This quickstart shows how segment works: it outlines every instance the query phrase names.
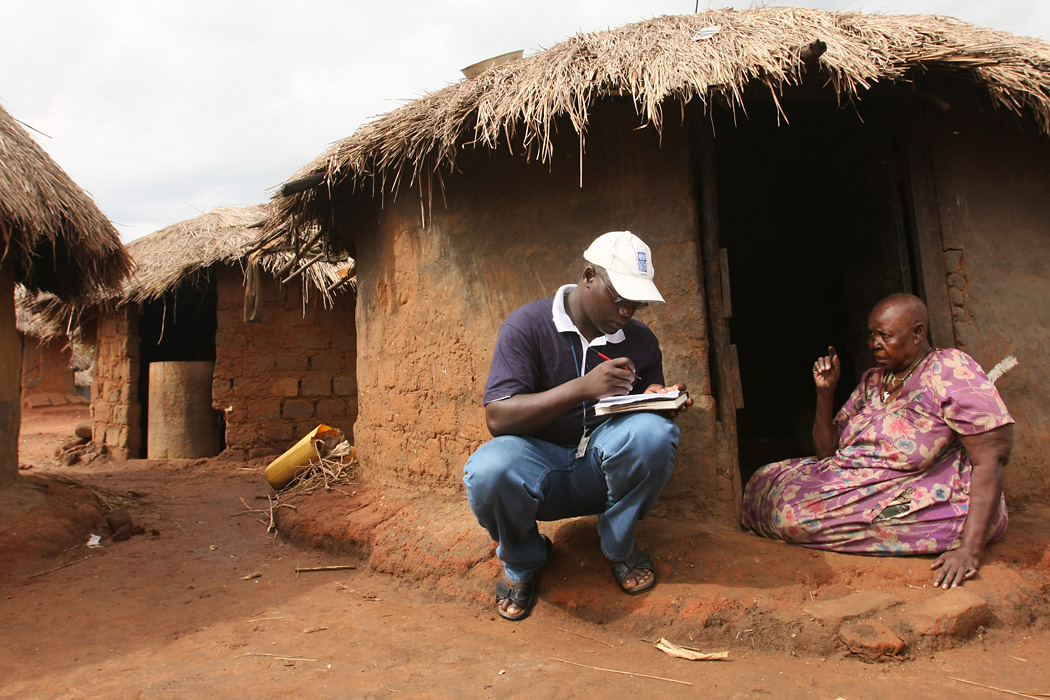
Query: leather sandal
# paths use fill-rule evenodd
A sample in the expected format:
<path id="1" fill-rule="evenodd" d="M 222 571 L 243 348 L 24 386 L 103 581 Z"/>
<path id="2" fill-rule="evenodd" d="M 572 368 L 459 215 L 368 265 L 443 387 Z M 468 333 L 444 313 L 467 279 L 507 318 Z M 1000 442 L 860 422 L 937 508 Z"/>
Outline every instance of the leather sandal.
<path id="1" fill-rule="evenodd" d="M 615 563 L 612 567 L 612 572 L 621 590 L 630 595 L 637 595 L 652 589 L 656 584 L 656 568 L 646 551 L 638 551 L 625 561 Z M 624 588 L 623 582 L 636 570 L 646 570 L 652 573 L 651 579 L 648 583 L 630 588 Z"/>
<path id="2" fill-rule="evenodd" d="M 507 620 L 516 621 L 524 619 L 529 615 L 537 599 L 538 587 L 535 577 L 528 582 L 517 586 L 510 586 L 501 578 L 496 584 L 496 603 L 498 615 Z M 520 612 L 512 615 L 501 607 L 500 603 L 508 599 L 514 604 L 521 608 Z"/>
<path id="3" fill-rule="evenodd" d="M 510 621 L 519 621 L 528 617 L 538 598 L 538 573 L 529 581 L 520 585 L 512 586 L 502 578 L 497 582 L 495 588 L 497 613 L 503 618 Z M 506 612 L 500 604 L 507 600 L 521 608 L 520 612 L 513 614 Z M 548 557 L 549 557 L 553 547 L 551 540 L 546 535 L 541 535 L 544 542 Z"/>

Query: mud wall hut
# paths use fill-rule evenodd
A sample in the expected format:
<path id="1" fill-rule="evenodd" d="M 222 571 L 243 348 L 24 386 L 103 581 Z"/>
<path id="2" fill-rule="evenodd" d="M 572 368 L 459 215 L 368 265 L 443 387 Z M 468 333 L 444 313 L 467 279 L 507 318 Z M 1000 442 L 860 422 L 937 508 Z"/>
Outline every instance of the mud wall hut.
<path id="1" fill-rule="evenodd" d="M 129 259 L 116 230 L 91 199 L 46 153 L 4 108 L 0 107 L 0 281 L 0 377 L 0 487 L 12 483 L 17 478 L 21 380 L 21 336 L 16 327 L 15 288 L 19 284 L 31 293 L 48 292 L 69 303 L 84 301 L 99 289 L 116 288 L 129 269 Z"/>
<path id="2" fill-rule="evenodd" d="M 296 173 L 276 194 L 270 228 L 318 227 L 347 247 L 358 262 L 358 455 L 365 478 L 457 489 L 467 455 L 488 437 L 480 400 L 498 327 L 510 310 L 579 278 L 582 251 L 593 237 L 608 230 L 631 229 L 652 246 L 657 282 L 668 302 L 639 314 L 661 336 L 668 379 L 686 381 L 698 405 L 683 417 L 679 457 L 669 491 L 728 518 L 738 509 L 742 482 L 761 463 L 809 453 L 813 395 L 809 366 L 830 344 L 839 348 L 846 369 L 839 389 L 848 394 L 867 366 L 865 315 L 875 301 L 892 292 L 911 291 L 927 300 L 934 345 L 962 347 L 987 368 L 1013 354 L 1021 363 L 998 384 L 1019 425 L 1005 489 L 1012 502 L 1045 498 L 1050 480 L 1046 309 L 1050 307 L 1050 146 L 1050 47 L 1041 42 L 937 16 L 898 16 L 772 8 L 663 17 L 609 31 L 588 33 L 429 94 L 369 123 Z"/>
<path id="3" fill-rule="evenodd" d="M 31 295 L 22 287 L 17 287 L 15 295 L 16 322 L 18 330 L 22 337 L 21 380 L 20 399 L 22 409 L 69 404 L 87 404 L 87 399 L 78 394 L 73 344 L 55 316 L 45 312 L 60 302 L 50 294 Z M 85 365 L 85 357 L 77 357 L 78 366 Z"/>
<path id="4" fill-rule="evenodd" d="M 149 454 L 150 367 L 159 363 L 208 363 L 206 394 L 212 421 L 220 436 L 214 450 L 234 459 L 278 454 L 321 423 L 339 428 L 351 437 L 356 414 L 356 337 L 352 294 L 335 296 L 352 288 L 346 277 L 349 265 L 316 260 L 286 284 L 282 282 L 307 262 L 290 252 L 266 247 L 259 224 L 265 217 L 264 205 L 240 209 L 220 208 L 129 243 L 136 270 L 119 295 L 99 307 L 94 325 L 97 354 L 92 400 L 93 439 L 119 458 L 146 458 Z"/>

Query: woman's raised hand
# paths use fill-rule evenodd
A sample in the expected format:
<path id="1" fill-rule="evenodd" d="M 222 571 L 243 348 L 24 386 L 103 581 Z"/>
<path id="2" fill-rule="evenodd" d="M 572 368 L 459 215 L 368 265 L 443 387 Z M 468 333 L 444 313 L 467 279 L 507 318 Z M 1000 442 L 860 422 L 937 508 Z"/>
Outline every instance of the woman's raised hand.
<path id="1" fill-rule="evenodd" d="M 814 381 L 818 392 L 833 391 L 837 385 L 841 375 L 841 370 L 840 361 L 834 347 L 828 346 L 828 355 L 819 357 L 813 365 L 813 371 Z"/>

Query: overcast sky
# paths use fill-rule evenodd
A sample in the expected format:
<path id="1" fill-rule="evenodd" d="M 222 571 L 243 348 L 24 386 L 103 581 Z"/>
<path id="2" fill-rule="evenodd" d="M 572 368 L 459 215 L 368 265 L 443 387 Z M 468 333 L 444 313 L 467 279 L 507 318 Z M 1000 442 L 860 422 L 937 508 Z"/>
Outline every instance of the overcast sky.
<path id="1" fill-rule="evenodd" d="M 433 0 L 429 2 L 333 0 L 60 0 L 12 0 L 3 11 L 4 35 L 0 45 L 0 104 L 35 131 L 30 132 L 81 187 L 87 190 L 128 241 L 219 206 L 241 206 L 267 201 L 269 191 L 336 141 L 353 133 L 361 124 L 406 102 L 462 79 L 461 68 L 482 59 L 516 49 L 532 54 L 580 32 L 612 28 L 654 16 L 694 12 L 697 0 L 533 0 L 511 4 L 490 0 Z M 700 0 L 699 9 L 793 4 L 820 9 L 844 9 L 870 12 L 947 14 L 972 23 L 1045 39 L 1050 38 L 1050 4 L 1037 0 L 896 0 L 839 2 L 755 3 Z"/>

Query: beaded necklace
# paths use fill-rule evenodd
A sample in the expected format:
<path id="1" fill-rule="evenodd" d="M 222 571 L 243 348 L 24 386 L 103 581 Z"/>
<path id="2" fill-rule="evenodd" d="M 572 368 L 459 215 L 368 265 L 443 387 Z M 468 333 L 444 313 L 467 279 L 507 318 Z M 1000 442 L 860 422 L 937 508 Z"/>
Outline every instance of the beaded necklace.
<path id="1" fill-rule="evenodd" d="M 882 399 L 882 403 L 887 403 L 891 394 L 896 391 L 907 382 L 912 375 L 917 366 L 933 351 L 932 346 L 924 355 L 912 363 L 906 375 L 902 378 L 897 378 L 893 371 L 889 371 L 883 376 Z"/>

